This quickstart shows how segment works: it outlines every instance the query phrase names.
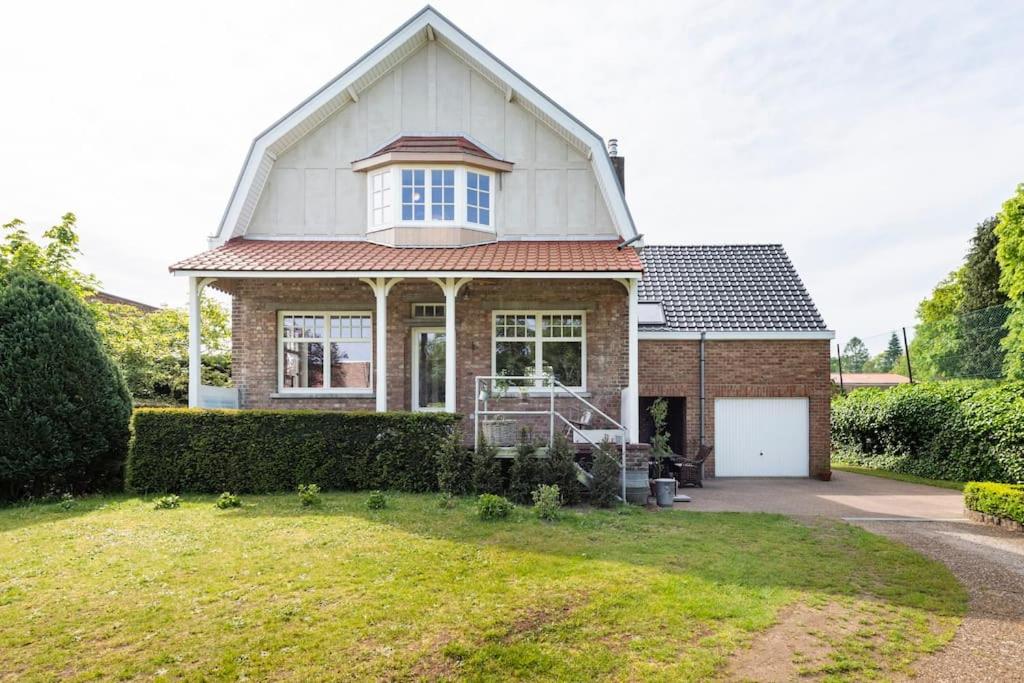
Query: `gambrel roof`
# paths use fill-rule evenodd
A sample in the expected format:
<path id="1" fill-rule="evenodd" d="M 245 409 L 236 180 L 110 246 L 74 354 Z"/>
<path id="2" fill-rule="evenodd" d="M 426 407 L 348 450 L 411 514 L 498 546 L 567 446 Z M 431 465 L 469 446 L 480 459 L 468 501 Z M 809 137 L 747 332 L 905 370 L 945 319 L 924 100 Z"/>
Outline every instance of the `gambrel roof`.
<path id="1" fill-rule="evenodd" d="M 360 93 L 429 41 L 435 40 L 470 66 L 504 93 L 508 101 L 514 100 L 561 136 L 588 158 L 616 229 L 623 240 L 635 237 L 637 232 L 601 136 L 574 117 L 434 9 L 428 5 L 348 68 L 256 137 L 252 144 L 216 234 L 210 238 L 210 246 L 217 246 L 232 238 L 244 236 L 276 158 L 345 105 L 358 100 Z"/>
<path id="2" fill-rule="evenodd" d="M 665 324 L 641 326 L 648 332 L 814 332 L 827 332 L 826 325 L 782 246 L 775 244 L 758 245 L 646 246 L 640 251 L 645 270 L 638 294 L 641 302 L 659 302 L 664 312 Z"/>

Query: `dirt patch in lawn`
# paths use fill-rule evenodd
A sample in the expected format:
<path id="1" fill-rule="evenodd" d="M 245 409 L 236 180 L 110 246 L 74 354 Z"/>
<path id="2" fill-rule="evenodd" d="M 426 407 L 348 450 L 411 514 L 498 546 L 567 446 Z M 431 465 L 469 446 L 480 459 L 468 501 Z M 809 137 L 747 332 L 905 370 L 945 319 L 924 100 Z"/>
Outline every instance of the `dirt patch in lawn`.
<path id="1" fill-rule="evenodd" d="M 774 682 L 789 681 L 799 678 L 814 680 L 818 674 L 825 675 L 834 661 L 831 641 L 855 635 L 861 624 L 863 615 L 854 609 L 837 603 L 829 603 L 819 607 L 812 607 L 802 604 L 795 605 L 780 613 L 777 623 L 754 638 L 751 647 L 734 655 L 725 671 L 727 680 Z"/>

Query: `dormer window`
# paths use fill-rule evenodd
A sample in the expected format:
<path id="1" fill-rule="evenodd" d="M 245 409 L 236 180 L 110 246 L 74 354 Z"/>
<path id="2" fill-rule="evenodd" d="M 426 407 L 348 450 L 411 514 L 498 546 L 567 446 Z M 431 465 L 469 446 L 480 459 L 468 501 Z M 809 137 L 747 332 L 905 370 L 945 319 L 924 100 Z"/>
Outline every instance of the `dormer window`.
<path id="1" fill-rule="evenodd" d="M 397 140 L 368 158 L 353 162 L 353 170 L 367 172 L 367 239 L 396 246 L 460 246 L 494 240 L 496 183 L 501 172 L 512 170 L 512 164 L 496 158 L 462 137 L 405 137 Z M 407 229 L 424 228 L 422 232 Z"/>

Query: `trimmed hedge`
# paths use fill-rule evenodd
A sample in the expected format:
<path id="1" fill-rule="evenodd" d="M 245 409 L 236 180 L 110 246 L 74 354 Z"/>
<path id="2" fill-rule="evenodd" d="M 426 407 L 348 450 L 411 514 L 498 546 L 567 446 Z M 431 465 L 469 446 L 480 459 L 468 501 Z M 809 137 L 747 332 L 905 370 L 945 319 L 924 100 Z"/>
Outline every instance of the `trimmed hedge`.
<path id="1" fill-rule="evenodd" d="M 836 461 L 930 478 L 960 481 L 980 480 L 1010 483 L 1024 481 L 1024 382 L 991 383 L 987 382 L 954 381 L 941 383 L 904 385 L 887 390 L 861 389 L 832 401 L 832 437 Z"/>
<path id="2" fill-rule="evenodd" d="M 250 411 L 167 409 L 136 409 L 132 419 L 132 434 L 126 470 L 126 487 L 134 492 L 259 493 L 294 491 L 299 484 L 316 483 L 322 488 L 359 490 L 390 489 L 411 492 L 437 491 L 438 485 L 438 456 L 461 416 L 443 413 L 380 413 L 309 411 Z"/>
<path id="3" fill-rule="evenodd" d="M 964 489 L 964 504 L 968 509 L 1011 520 L 1024 524 L 1024 486 L 1003 484 L 987 482 L 968 482 Z"/>

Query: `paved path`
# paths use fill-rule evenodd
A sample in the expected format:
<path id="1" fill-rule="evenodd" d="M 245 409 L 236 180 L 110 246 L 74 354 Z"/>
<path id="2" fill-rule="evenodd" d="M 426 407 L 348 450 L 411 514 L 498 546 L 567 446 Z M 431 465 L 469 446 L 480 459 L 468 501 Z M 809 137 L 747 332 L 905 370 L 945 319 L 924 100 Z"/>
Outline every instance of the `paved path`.
<path id="1" fill-rule="evenodd" d="M 705 482 L 705 489 L 686 489 L 693 502 L 676 504 L 676 508 L 700 511 L 762 511 L 798 516 L 819 516 L 840 518 L 903 543 L 946 564 L 966 588 L 970 596 L 969 612 L 955 638 L 943 651 L 918 663 L 918 681 L 1024 681 L 1024 535 L 970 522 L 963 517 L 961 492 L 836 471 L 832 482 L 795 479 L 716 479 Z"/>

